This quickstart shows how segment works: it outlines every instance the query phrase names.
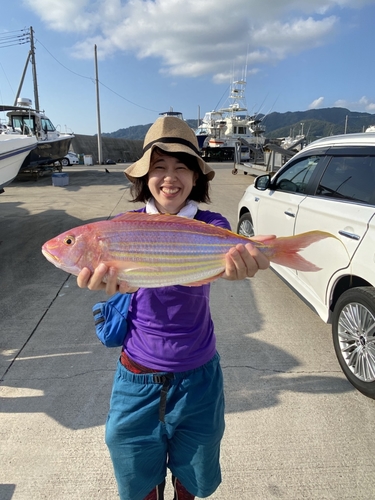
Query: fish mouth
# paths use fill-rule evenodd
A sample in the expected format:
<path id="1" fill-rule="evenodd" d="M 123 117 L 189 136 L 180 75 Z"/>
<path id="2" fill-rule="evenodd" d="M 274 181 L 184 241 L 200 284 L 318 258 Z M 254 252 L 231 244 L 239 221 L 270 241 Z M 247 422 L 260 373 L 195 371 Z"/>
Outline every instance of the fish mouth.
<path id="1" fill-rule="evenodd" d="M 47 260 L 58 268 L 63 270 L 69 273 L 77 276 L 80 270 L 76 265 L 72 265 L 70 266 L 63 263 L 62 263 L 60 258 L 49 251 L 44 247 L 42 247 L 42 253 Z"/>
<path id="2" fill-rule="evenodd" d="M 60 263 L 60 259 L 56 256 L 49 252 L 46 248 L 42 247 L 42 253 L 47 260 L 55 265 L 59 264 Z"/>

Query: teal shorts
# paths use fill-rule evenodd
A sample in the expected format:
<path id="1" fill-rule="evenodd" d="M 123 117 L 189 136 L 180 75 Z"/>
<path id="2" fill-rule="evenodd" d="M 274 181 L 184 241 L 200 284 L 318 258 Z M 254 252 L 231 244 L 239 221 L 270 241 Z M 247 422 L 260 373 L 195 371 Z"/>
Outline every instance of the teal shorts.
<path id="1" fill-rule="evenodd" d="M 106 443 L 110 452 L 121 500 L 143 500 L 152 489 L 164 481 L 168 467 L 190 493 L 201 498 L 211 495 L 222 481 L 219 462 L 220 444 L 224 431 L 224 406 L 223 379 L 218 353 L 208 363 L 196 369 L 184 372 L 169 374 L 167 383 L 163 385 L 163 373 L 151 374 L 135 374 L 129 371 L 119 362 L 115 376 L 106 428 Z M 161 406 L 162 388 L 165 394 L 165 409 Z"/>

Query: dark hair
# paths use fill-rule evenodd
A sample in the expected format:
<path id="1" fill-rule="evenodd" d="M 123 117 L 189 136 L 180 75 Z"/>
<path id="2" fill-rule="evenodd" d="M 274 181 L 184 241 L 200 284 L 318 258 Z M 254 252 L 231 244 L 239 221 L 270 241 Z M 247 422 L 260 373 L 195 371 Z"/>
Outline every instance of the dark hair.
<path id="1" fill-rule="evenodd" d="M 176 158 L 189 168 L 189 169 L 198 174 L 198 178 L 189 195 L 189 199 L 201 203 L 211 203 L 209 192 L 210 187 L 208 178 L 202 171 L 198 163 L 198 159 L 194 156 L 186 153 L 172 153 L 164 151 L 156 147 L 153 151 Z M 131 202 L 142 202 L 146 203 L 152 196 L 148 186 L 148 173 L 144 176 L 139 178 L 135 178 L 131 186 L 130 191 L 133 198 Z"/>

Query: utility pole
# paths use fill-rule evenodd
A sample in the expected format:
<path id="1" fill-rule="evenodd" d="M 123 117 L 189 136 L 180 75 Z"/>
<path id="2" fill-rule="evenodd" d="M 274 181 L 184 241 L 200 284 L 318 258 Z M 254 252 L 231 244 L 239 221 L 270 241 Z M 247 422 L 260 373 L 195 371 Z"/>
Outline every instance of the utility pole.
<path id="1" fill-rule="evenodd" d="M 348 119 L 348 115 L 346 115 L 345 124 L 344 134 L 348 133 L 347 132 Z"/>
<path id="2" fill-rule="evenodd" d="M 33 81 L 34 95 L 34 106 L 35 110 L 40 111 L 39 103 L 38 88 L 36 67 L 34 39 L 33 34 L 34 32 L 32 27 L 30 27 L 30 50 L 26 62 L 21 79 L 16 95 L 14 103 L 14 107 L 16 105 L 22 89 L 25 77 L 29 62 L 31 62 L 32 68 Z"/>
<path id="3" fill-rule="evenodd" d="M 99 83 L 98 74 L 97 53 L 97 47 L 96 43 L 94 47 L 95 61 L 95 75 L 96 89 L 97 111 L 97 117 L 98 139 L 98 163 L 103 165 L 102 150 L 101 126 L 100 117 L 100 113 L 99 92 Z"/>
<path id="4" fill-rule="evenodd" d="M 30 49 L 31 57 L 32 70 L 33 78 L 34 94 L 35 108 L 38 112 L 40 110 L 39 103 L 38 89 L 37 78 L 36 67 L 35 54 L 35 50 L 33 33 L 33 29 L 34 28 L 30 27 L 30 39 L 31 51 Z"/>

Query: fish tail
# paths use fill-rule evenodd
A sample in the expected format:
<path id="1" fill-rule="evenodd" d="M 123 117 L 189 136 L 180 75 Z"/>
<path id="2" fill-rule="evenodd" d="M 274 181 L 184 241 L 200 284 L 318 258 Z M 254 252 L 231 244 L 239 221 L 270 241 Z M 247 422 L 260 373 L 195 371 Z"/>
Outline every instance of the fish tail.
<path id="1" fill-rule="evenodd" d="M 331 237 L 336 238 L 332 234 L 321 231 L 312 231 L 293 236 L 276 238 L 270 246 L 271 252 L 269 253 L 269 257 L 272 262 L 300 271 L 309 272 L 319 271 L 321 269 L 311 262 L 302 257 L 298 252 L 314 243 L 326 238 Z"/>

